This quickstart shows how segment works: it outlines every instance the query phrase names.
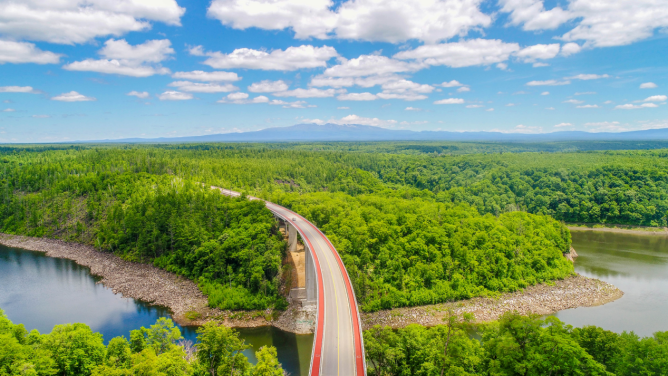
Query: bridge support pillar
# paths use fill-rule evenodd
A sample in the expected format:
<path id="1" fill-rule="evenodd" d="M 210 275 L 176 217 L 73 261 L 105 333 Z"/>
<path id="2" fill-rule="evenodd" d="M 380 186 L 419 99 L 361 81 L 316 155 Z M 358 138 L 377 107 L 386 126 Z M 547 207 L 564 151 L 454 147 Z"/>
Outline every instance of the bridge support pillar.
<path id="1" fill-rule="evenodd" d="M 291 252 L 296 252 L 297 250 L 297 231 L 295 227 L 287 223 L 286 222 L 286 226 L 288 231 L 288 251 Z"/>
<path id="2" fill-rule="evenodd" d="M 316 276 L 315 269 L 315 264 L 310 250 L 307 245 L 305 254 L 306 258 L 305 267 L 306 291 L 306 300 L 303 305 L 315 305 L 317 298 Z"/>

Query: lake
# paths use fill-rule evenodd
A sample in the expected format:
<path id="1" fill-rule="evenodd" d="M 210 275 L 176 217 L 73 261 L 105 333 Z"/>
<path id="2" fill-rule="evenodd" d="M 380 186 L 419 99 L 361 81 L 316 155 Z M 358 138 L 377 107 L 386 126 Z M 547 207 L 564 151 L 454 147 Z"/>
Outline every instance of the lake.
<path id="1" fill-rule="evenodd" d="M 575 270 L 582 275 L 599 279 L 613 284 L 624 292 L 624 296 L 616 301 L 601 306 L 571 309 L 558 312 L 556 316 L 565 322 L 574 326 L 595 325 L 614 332 L 632 331 L 641 336 L 650 336 L 657 331 L 668 331 L 668 320 L 666 320 L 668 309 L 668 235 L 641 235 L 588 231 L 572 231 L 573 246 L 579 256 L 575 262 Z"/>
<path id="2" fill-rule="evenodd" d="M 165 308 L 132 299 L 125 298 L 96 282 L 100 279 L 91 276 L 89 268 L 80 266 L 70 260 L 47 257 L 43 253 L 7 247 L 0 245 L 0 307 L 14 323 L 23 323 L 28 330 L 36 329 L 42 333 L 49 333 L 54 325 L 77 322 L 87 323 L 93 331 L 102 333 L 106 343 L 113 337 L 124 335 L 129 338 L 129 332 L 142 326 L 149 327 L 160 317 L 169 316 L 170 312 Z M 256 362 L 254 351 L 267 344 L 277 347 L 278 357 L 284 368 L 293 375 L 308 375 L 313 335 L 297 335 L 272 327 L 238 329 L 242 338 L 254 348 L 245 352 L 251 362 Z M 196 342 L 196 333 L 194 327 L 180 327 L 185 338 Z"/>

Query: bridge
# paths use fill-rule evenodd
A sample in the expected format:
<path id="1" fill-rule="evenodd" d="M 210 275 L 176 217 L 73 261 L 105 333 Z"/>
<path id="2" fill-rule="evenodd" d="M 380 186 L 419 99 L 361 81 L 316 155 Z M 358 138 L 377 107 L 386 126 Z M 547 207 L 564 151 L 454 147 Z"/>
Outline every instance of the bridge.
<path id="1" fill-rule="evenodd" d="M 267 208 L 285 224 L 288 235 L 288 244 L 291 250 L 295 249 L 297 242 L 297 232 L 302 237 L 306 251 L 306 291 L 305 304 L 315 304 L 317 313 L 312 354 L 309 376 L 366 376 L 365 359 L 360 316 L 350 278 L 338 253 L 326 236 L 315 226 L 303 217 L 287 208 L 265 201 Z M 211 189 L 219 189 L 223 194 L 234 197 L 239 197 L 241 193 L 212 186 Z M 253 201 L 259 198 L 247 197 Z"/>

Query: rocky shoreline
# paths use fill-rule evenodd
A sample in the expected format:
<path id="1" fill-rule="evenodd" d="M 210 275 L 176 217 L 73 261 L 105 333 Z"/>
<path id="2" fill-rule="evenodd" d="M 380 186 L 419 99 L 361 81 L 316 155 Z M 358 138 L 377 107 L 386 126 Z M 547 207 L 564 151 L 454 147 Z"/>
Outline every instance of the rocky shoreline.
<path id="1" fill-rule="evenodd" d="M 515 311 L 524 315 L 532 314 L 547 315 L 558 311 L 572 308 L 598 306 L 617 300 L 623 296 L 623 292 L 611 284 L 595 279 L 577 275 L 561 280 L 527 287 L 522 291 L 502 294 L 498 297 L 492 298 L 486 298 L 480 297 L 467 300 L 433 305 L 407 308 L 401 308 L 371 313 L 361 313 L 364 331 L 374 325 L 389 326 L 395 328 L 401 328 L 413 323 L 429 326 L 441 325 L 449 309 L 458 314 L 471 313 L 475 316 L 475 322 L 479 323 L 497 320 L 504 312 Z"/>
<path id="2" fill-rule="evenodd" d="M 304 334 L 313 333 L 315 321 L 315 308 L 303 309 L 298 302 L 292 303 L 285 312 L 264 311 L 236 312 L 209 308 L 205 297 L 194 282 L 148 264 L 137 263 L 124 260 L 114 254 L 98 251 L 92 246 L 51 239 L 0 234 L 0 244 L 7 246 L 42 252 L 51 257 L 70 259 L 79 264 L 90 268 L 92 274 L 102 278 L 99 282 L 125 297 L 132 298 L 168 308 L 172 313 L 174 321 L 184 326 L 201 325 L 210 320 L 220 321 L 230 327 L 249 327 L 272 326 L 293 333 Z M 596 279 L 576 275 L 563 280 L 528 287 L 522 291 L 503 294 L 495 298 L 474 298 L 469 300 L 418 307 L 402 308 L 370 313 L 361 313 L 364 330 L 378 324 L 399 328 L 414 323 L 430 326 L 441 324 L 448 308 L 460 313 L 467 312 L 473 313 L 477 322 L 494 321 L 506 311 L 517 311 L 522 314 L 549 314 L 565 309 L 601 305 L 620 298 L 624 293 L 612 285 Z"/>

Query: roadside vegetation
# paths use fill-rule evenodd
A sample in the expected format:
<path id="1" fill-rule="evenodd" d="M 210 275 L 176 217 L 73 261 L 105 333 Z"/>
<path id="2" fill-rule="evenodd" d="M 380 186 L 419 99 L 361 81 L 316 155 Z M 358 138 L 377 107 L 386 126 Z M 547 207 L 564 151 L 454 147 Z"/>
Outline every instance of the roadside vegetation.
<path id="1" fill-rule="evenodd" d="M 249 376 L 283 376 L 284 372 L 278 360 L 275 347 L 261 347 L 256 354 L 258 361 L 256 365 L 251 365 L 242 352 L 251 347 L 240 340 L 237 331 L 210 322 L 198 330 L 198 340 L 196 344 L 183 340 L 180 331 L 169 318 L 161 318 L 152 326 L 131 331 L 129 340 L 123 336 L 112 338 L 105 347 L 102 334 L 91 331 L 87 325 L 79 323 L 56 325 L 50 334 L 41 334 L 35 330 L 28 332 L 22 324 L 13 324 L 0 309 L 0 375 L 63 376 L 129 376 L 133 375 L 170 376 L 215 376 L 220 375 Z"/>
<path id="2" fill-rule="evenodd" d="M 365 347 L 369 375 L 382 376 L 402 376 L 407 375 L 434 376 L 500 375 L 509 376 L 574 375 L 628 376 L 641 375 L 654 376 L 665 375 L 668 370 L 668 332 L 656 332 L 653 337 L 640 338 L 632 332 L 619 334 L 594 326 L 575 328 L 565 324 L 555 317 L 540 318 L 536 316 L 523 316 L 507 313 L 498 321 L 477 327 L 479 338 L 470 337 L 472 325 L 455 316 L 449 316 L 444 325 L 428 328 L 414 324 L 398 330 L 377 326 L 364 332 Z"/>

